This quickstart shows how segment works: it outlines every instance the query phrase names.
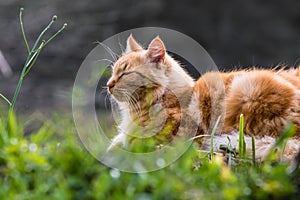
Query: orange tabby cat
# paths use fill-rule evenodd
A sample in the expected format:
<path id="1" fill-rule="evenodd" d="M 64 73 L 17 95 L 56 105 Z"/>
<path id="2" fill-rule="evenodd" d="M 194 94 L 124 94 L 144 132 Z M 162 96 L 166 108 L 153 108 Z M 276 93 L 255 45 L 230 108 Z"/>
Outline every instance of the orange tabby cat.
<path id="1" fill-rule="evenodd" d="M 108 90 L 118 103 L 122 111 L 122 121 L 119 127 L 119 133 L 114 139 L 109 149 L 118 145 L 129 146 L 136 140 L 142 140 L 149 137 L 155 140 L 157 145 L 170 141 L 178 132 L 179 125 L 184 115 L 189 116 L 188 120 L 196 123 L 198 127 L 195 134 L 199 136 L 209 134 L 212 126 L 220 116 L 219 129 L 215 136 L 215 150 L 217 151 L 220 144 L 227 144 L 230 136 L 232 146 L 238 147 L 238 135 L 239 117 L 242 112 L 245 117 L 245 141 L 247 147 L 251 147 L 251 136 L 256 136 L 255 144 L 258 158 L 263 159 L 274 142 L 288 122 L 293 122 L 297 128 L 296 136 L 288 141 L 284 155 L 286 160 L 291 160 L 300 148 L 300 68 L 287 70 L 244 70 L 225 73 L 211 72 L 205 74 L 195 82 L 167 52 L 163 43 L 159 37 L 154 38 L 148 48 L 144 49 L 137 43 L 131 35 L 127 41 L 126 52 L 114 63 L 112 75 L 107 84 Z M 199 140 L 204 149 L 210 148 L 208 142 Z M 138 126 L 141 131 L 136 131 Z"/>

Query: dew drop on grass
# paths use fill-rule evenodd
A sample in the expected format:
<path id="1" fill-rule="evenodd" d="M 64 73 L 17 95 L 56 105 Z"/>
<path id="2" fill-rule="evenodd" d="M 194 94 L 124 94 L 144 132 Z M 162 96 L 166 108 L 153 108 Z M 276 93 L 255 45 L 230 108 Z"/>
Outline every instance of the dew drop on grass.
<path id="1" fill-rule="evenodd" d="M 243 193 L 248 196 L 249 195 L 250 195 L 252 191 L 249 187 L 245 187 L 243 190 Z"/>
<path id="2" fill-rule="evenodd" d="M 142 172 L 146 170 L 143 165 L 144 164 L 139 163 L 141 162 L 136 161 L 133 166 L 136 171 L 138 172 Z"/>
<path id="3" fill-rule="evenodd" d="M 111 169 L 110 172 L 110 176 L 113 178 L 118 179 L 120 176 L 120 171 L 117 169 Z"/>
<path id="4" fill-rule="evenodd" d="M 45 171 L 49 171 L 51 169 L 51 165 L 48 164 L 44 166 L 43 169 Z"/>
<path id="5" fill-rule="evenodd" d="M 38 149 L 37 145 L 33 143 L 31 143 L 28 148 L 29 148 L 29 151 L 34 152 Z"/>
<path id="6" fill-rule="evenodd" d="M 18 139 L 16 138 L 12 138 L 11 137 L 10 142 L 12 145 L 16 145 L 18 143 Z"/>
<path id="7" fill-rule="evenodd" d="M 255 180 L 255 182 L 256 186 L 261 187 L 265 184 L 264 183 L 262 179 L 258 178 Z"/>
<path id="8" fill-rule="evenodd" d="M 158 158 L 156 161 L 156 165 L 159 167 L 164 167 L 165 165 L 165 160 L 162 158 Z"/>
<path id="9" fill-rule="evenodd" d="M 26 164 L 25 169 L 26 172 L 31 172 L 33 170 L 33 166 L 30 164 Z"/>
<path id="10" fill-rule="evenodd" d="M 22 143 L 24 144 L 21 144 L 20 150 L 21 152 L 25 152 L 28 151 L 28 147 L 27 143 Z"/>
<path id="11" fill-rule="evenodd" d="M 8 167 L 9 169 L 13 169 L 15 167 L 15 163 L 13 162 L 8 162 Z"/>

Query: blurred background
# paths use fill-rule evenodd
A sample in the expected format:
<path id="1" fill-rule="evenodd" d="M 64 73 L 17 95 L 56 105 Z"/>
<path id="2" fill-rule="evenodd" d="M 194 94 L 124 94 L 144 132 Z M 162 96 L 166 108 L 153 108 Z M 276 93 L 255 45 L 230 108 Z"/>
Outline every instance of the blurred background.
<path id="1" fill-rule="evenodd" d="M 289 66 L 299 65 L 300 53 L 300 0 L 273 0 L 261 1 L 257 0 L 247 1 L 234 0 L 230 1 L 219 1 L 213 0 L 209 1 L 193 0 L 178 1 L 172 0 L 153 0 L 149 1 L 131 0 L 89 0 L 81 1 L 53 0 L 49 1 L 43 0 L 0 0 L 0 50 L 3 57 L 0 65 L 12 68 L 12 74 L 0 72 L 0 92 L 11 99 L 26 57 L 26 49 L 23 42 L 19 22 L 19 7 L 24 7 L 23 19 L 29 45 L 32 46 L 40 31 L 46 26 L 53 15 L 57 15 L 58 19 L 46 37 L 52 34 L 66 22 L 68 23 L 68 28 L 44 49 L 32 71 L 26 78 L 17 103 L 17 110 L 23 113 L 30 114 L 37 112 L 45 113 L 58 112 L 71 113 L 71 93 L 73 84 L 77 71 L 85 57 L 96 46 L 95 41 L 102 41 L 115 34 L 133 28 L 149 26 L 163 27 L 179 31 L 193 38 L 205 48 L 218 66 L 220 70 L 226 70 L 244 68 L 254 66 L 270 68 L 280 64 L 285 64 Z M 5 104 L 1 99 L 0 104 L 5 108 Z"/>

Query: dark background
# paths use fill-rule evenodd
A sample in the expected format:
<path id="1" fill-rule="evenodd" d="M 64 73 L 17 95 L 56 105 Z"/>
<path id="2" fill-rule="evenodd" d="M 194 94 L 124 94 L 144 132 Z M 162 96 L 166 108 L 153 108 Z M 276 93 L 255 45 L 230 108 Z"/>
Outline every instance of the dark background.
<path id="1" fill-rule="evenodd" d="M 25 29 L 29 43 L 32 46 L 35 39 L 54 14 L 58 16 L 58 19 L 49 33 L 54 33 L 63 23 L 68 22 L 68 28 L 45 48 L 34 68 L 25 81 L 16 107 L 21 112 L 31 114 L 35 112 L 71 112 L 71 92 L 76 73 L 86 55 L 96 46 L 95 41 L 102 41 L 119 32 L 134 28 L 148 26 L 163 27 L 179 31 L 191 37 L 200 43 L 208 52 L 221 70 L 227 70 L 254 66 L 265 67 L 272 67 L 278 64 L 286 64 L 290 66 L 298 65 L 300 56 L 300 0 L 273 0 L 261 1 L 257 0 L 247 1 L 236 0 L 230 1 L 219 1 L 213 0 L 209 1 L 191 0 L 180 1 L 166 0 L 153 0 L 149 1 L 133 0 L 86 0 L 82 1 L 56 0 L 47 1 L 43 0 L 22 1 L 14 0 L 0 0 L 0 49 L 14 72 L 13 77 L 4 77 L 0 72 L 0 92 L 11 98 L 17 83 L 19 74 L 26 56 L 26 50 L 22 39 L 18 16 L 20 6 L 25 8 L 23 16 Z M 5 104 L 1 99 L 0 104 Z"/>

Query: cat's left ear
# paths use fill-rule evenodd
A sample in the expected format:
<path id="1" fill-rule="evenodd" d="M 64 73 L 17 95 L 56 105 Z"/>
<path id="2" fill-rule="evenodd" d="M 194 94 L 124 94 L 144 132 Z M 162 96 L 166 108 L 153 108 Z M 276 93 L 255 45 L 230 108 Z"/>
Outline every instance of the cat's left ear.
<path id="1" fill-rule="evenodd" d="M 160 39 L 158 35 L 157 37 L 152 40 L 148 48 L 147 53 L 147 57 L 149 58 L 150 62 L 158 63 L 163 61 L 165 57 L 166 50 L 164 44 L 161 39 Z"/>
<path id="2" fill-rule="evenodd" d="M 135 51 L 142 50 L 143 48 L 137 43 L 132 34 L 131 33 L 127 40 L 127 43 L 125 52 L 126 54 L 130 52 Z"/>

